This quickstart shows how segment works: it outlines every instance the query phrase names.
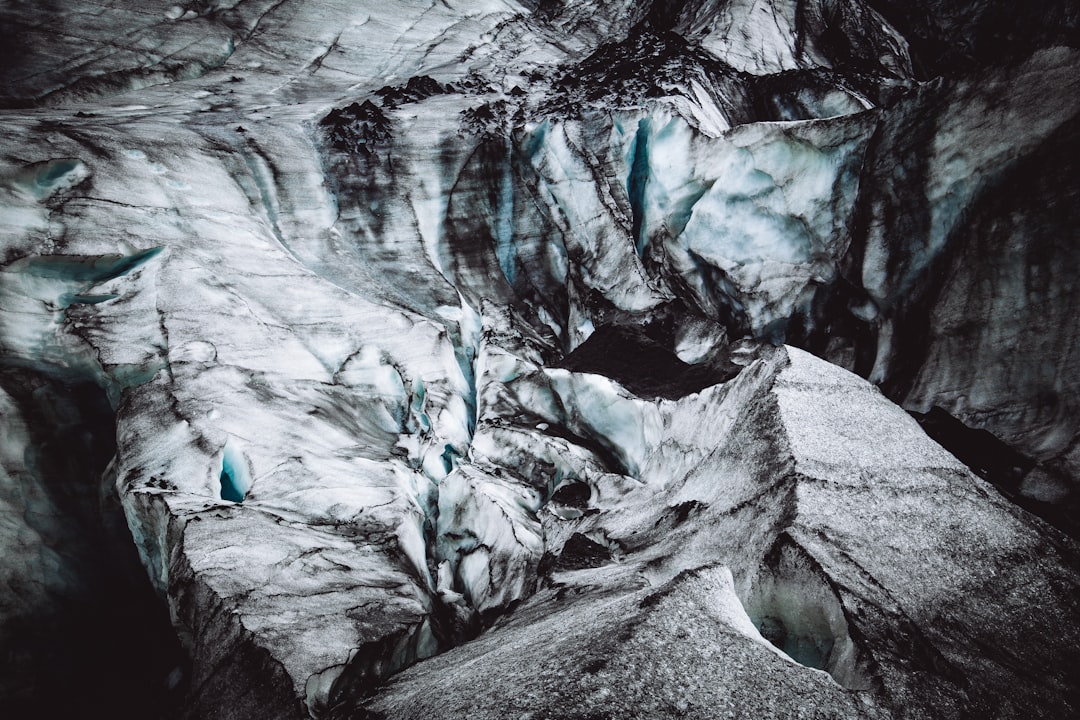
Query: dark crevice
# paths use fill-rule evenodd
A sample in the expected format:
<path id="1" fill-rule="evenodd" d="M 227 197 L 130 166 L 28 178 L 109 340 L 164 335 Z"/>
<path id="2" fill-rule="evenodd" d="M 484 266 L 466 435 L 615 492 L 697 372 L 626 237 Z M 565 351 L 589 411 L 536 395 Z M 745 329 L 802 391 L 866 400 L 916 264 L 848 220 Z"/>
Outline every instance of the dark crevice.
<path id="1" fill-rule="evenodd" d="M 559 366 L 572 371 L 601 374 L 618 382 L 634 393 L 642 397 L 678 398 L 731 379 L 739 373 L 739 367 L 721 360 L 693 365 L 684 362 L 668 347 L 649 336 L 648 329 L 636 326 L 609 325 L 597 329 L 585 342 L 564 358 Z"/>
<path id="2" fill-rule="evenodd" d="M 643 257 L 647 249 L 648 236 L 644 231 L 646 196 L 646 188 L 650 171 L 648 153 L 648 143 L 651 121 L 648 117 L 639 120 L 634 143 L 634 148 L 630 171 L 627 180 L 627 192 L 632 212 L 632 224 L 631 233 L 638 256 Z"/>
<path id="3" fill-rule="evenodd" d="M 591 488 L 586 482 L 568 481 L 562 484 L 555 490 L 550 499 L 551 502 L 582 510 L 587 507 L 592 493 Z"/>
<path id="4" fill-rule="evenodd" d="M 389 676 L 435 653 L 437 647 L 429 624 L 427 620 L 405 627 L 380 639 L 361 646 L 330 689 L 326 720 L 349 717 L 348 710 L 354 702 L 371 696 Z"/>

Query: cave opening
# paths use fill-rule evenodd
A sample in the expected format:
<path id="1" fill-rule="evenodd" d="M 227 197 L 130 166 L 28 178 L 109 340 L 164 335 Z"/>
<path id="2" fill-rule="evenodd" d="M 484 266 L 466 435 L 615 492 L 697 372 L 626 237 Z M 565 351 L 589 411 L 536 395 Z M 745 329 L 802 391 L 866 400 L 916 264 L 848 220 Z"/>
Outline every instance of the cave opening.
<path id="1" fill-rule="evenodd" d="M 767 556 L 744 594 L 742 601 L 748 616 L 762 637 L 795 662 L 807 667 L 826 672 L 841 686 L 850 689 L 865 689 L 869 687 L 869 676 L 859 658 L 859 651 L 850 634 L 846 617 L 840 600 L 810 556 L 789 539 L 783 538 Z"/>

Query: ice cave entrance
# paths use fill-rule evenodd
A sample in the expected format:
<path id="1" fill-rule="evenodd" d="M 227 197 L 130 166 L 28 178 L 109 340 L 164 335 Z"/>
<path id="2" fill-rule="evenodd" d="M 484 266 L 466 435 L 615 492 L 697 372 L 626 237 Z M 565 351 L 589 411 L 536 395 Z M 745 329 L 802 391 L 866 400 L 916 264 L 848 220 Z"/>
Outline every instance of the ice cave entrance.
<path id="1" fill-rule="evenodd" d="M 243 501 L 251 485 L 250 472 L 244 457 L 231 443 L 226 443 L 223 451 L 222 464 L 220 475 L 220 495 L 223 500 L 239 503 Z"/>
<path id="2" fill-rule="evenodd" d="M 750 619 L 763 637 L 798 663 L 812 668 L 825 670 L 835 642 L 830 635 L 828 624 L 814 612 L 808 618 L 792 608 L 784 608 L 782 602 L 770 608 L 770 614 L 756 617 L 751 614 Z"/>
<path id="3" fill-rule="evenodd" d="M 807 554 L 793 543 L 781 541 L 759 569 L 743 602 L 747 614 L 762 637 L 799 664 L 827 672 L 840 685 L 849 689 L 865 689 L 869 687 L 868 678 L 858 659 L 858 650 L 850 636 L 847 620 L 838 597 Z"/>

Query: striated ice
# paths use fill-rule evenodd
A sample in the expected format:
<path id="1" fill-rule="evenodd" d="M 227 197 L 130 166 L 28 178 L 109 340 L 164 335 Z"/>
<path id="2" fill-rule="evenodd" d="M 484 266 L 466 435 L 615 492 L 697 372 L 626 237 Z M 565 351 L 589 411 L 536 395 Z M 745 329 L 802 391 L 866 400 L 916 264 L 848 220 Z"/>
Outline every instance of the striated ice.
<path id="1" fill-rule="evenodd" d="M 0 247 L 0 548 L 0 703 L 33 699 L 14 714 L 64 718 L 128 699 L 83 663 L 66 670 L 49 652 L 26 671 L 19 631 L 53 649 L 77 634 L 42 628 L 98 628 L 75 614 L 93 585 L 144 590 L 189 656 L 128 684 L 172 688 L 180 706 L 117 709 L 115 717 L 343 718 L 786 716 L 799 709 L 830 717 L 1065 717 L 1074 707 L 1076 544 L 1005 499 L 925 434 L 892 400 L 925 414 L 938 407 L 1026 452 L 1017 463 L 982 463 L 1010 475 L 1000 487 L 1065 528 L 1077 475 L 1073 218 L 1077 51 L 1055 45 L 1070 33 L 1067 13 L 1046 9 L 1046 27 L 1025 25 L 1032 11 L 1014 8 L 1016 41 L 991 30 L 1000 8 L 921 0 L 908 7 L 863 2 L 630 2 L 231 2 L 156 8 L 63 0 L 44 24 L 29 5 L 4 8 L 12 51 L 0 74 Z M 136 549 L 154 590 L 140 574 L 84 560 L 95 547 Z M 786 342 L 803 347 L 874 380 L 875 386 Z"/>

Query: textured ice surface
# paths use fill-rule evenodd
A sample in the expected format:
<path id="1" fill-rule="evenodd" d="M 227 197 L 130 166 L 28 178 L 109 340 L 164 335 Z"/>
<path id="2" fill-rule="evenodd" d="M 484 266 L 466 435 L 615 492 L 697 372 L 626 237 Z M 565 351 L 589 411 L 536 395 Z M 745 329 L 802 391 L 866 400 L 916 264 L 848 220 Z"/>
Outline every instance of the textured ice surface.
<path id="1" fill-rule="evenodd" d="M 3 556 L 33 559 L 3 569 L 2 620 L 87 582 L 68 508 L 34 463 L 49 427 L 115 437 L 115 456 L 57 476 L 118 495 L 139 556 L 192 661 L 178 672 L 183 717 L 289 718 L 406 717 L 784 716 L 808 707 L 823 717 L 1065 716 L 1076 707 L 1076 546 L 995 495 L 868 382 L 782 342 L 798 343 L 878 381 L 889 395 L 925 410 L 936 403 L 1008 432 L 1041 463 L 1019 486 L 1040 497 L 1068 498 L 1076 472 L 1075 385 L 1068 215 L 1052 208 L 1072 202 L 1077 52 L 1061 48 L 968 76 L 917 83 L 932 55 L 924 27 L 890 3 L 766 2 L 373 2 L 270 0 L 150 8 L 69 1 L 46 23 L 23 4 L 6 7 L 2 96 L 0 168 L 0 465 Z M 1026 164 L 1049 169 L 1025 194 Z M 72 407 L 73 388 L 93 389 L 95 401 Z M 1033 307 L 1048 319 L 1027 333 Z"/>

